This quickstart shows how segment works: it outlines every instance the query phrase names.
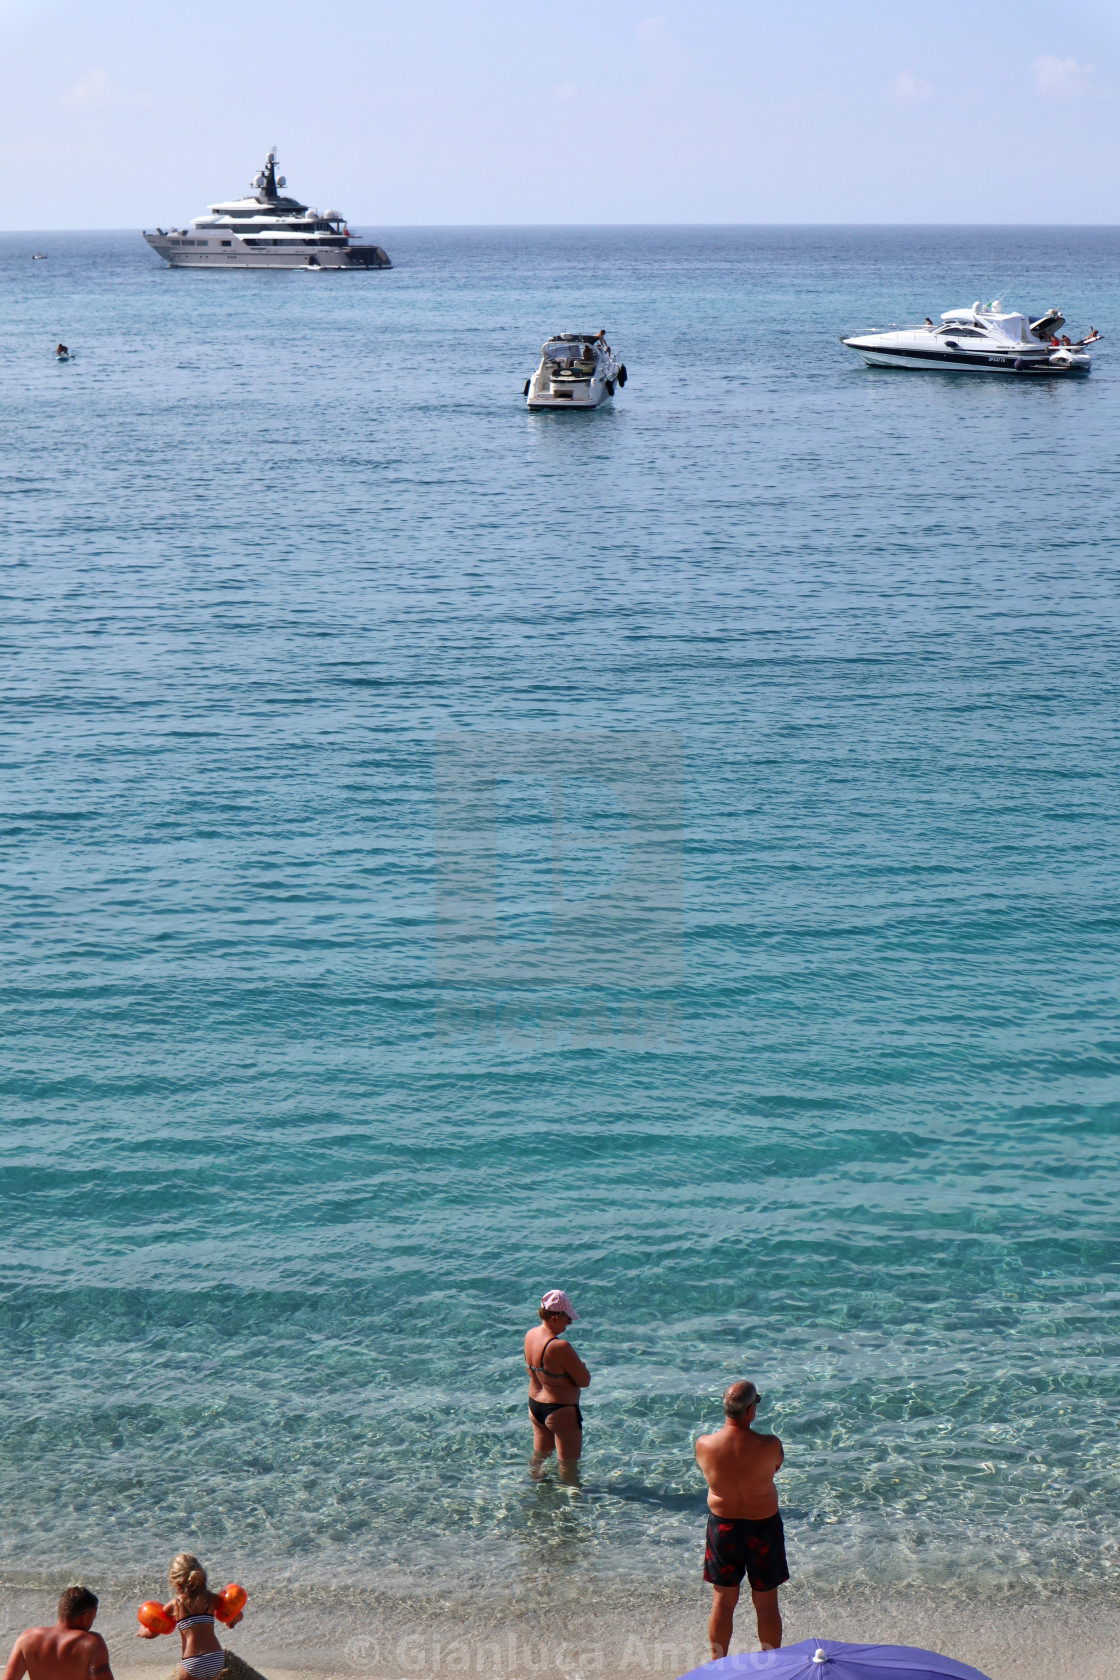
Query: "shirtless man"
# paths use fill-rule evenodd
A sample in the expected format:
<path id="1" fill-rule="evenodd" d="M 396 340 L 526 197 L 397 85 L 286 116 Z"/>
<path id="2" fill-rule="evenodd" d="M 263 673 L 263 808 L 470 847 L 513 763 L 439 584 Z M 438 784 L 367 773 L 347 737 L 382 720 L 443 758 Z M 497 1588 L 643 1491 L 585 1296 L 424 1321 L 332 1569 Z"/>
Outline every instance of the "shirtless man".
<path id="1" fill-rule="evenodd" d="M 709 1624 L 709 1640 L 713 1661 L 728 1653 L 743 1574 L 748 1576 L 756 1617 L 760 1646 L 764 1649 L 781 1647 L 782 1624 L 778 1603 L 778 1587 L 789 1578 L 778 1497 L 773 1478 L 785 1459 L 779 1438 L 752 1431 L 759 1398 L 753 1382 L 739 1380 L 728 1388 L 723 1399 L 726 1421 L 720 1431 L 698 1438 L 694 1454 L 707 1482 L 710 1514 L 707 1526 L 704 1579 L 713 1586 L 713 1606 Z"/>
<path id="2" fill-rule="evenodd" d="M 113 1680 L 107 1647 L 101 1636 L 91 1631 L 98 1607 L 98 1598 L 84 1586 L 70 1586 L 62 1592 L 58 1606 L 58 1619 L 54 1627 L 28 1627 L 18 1636 L 4 1672 L 3 1680 L 22 1680 L 25 1675 L 31 1680 Z"/>

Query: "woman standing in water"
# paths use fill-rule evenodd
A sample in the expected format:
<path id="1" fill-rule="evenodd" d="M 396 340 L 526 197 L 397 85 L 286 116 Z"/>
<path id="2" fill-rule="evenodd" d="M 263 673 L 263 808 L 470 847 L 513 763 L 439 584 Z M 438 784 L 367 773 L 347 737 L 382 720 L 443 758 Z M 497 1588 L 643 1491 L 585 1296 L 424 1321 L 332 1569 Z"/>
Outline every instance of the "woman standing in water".
<path id="1" fill-rule="evenodd" d="M 572 1303 L 564 1291 L 555 1289 L 544 1293 L 539 1311 L 541 1324 L 527 1333 L 524 1346 L 525 1361 L 529 1372 L 529 1405 L 534 1438 L 533 1469 L 537 1471 L 555 1447 L 562 1479 L 578 1481 L 578 1462 L 582 1445 L 582 1416 L 579 1404 L 579 1391 L 590 1385 L 590 1372 L 568 1342 L 562 1339 L 566 1328 L 578 1318 Z"/>

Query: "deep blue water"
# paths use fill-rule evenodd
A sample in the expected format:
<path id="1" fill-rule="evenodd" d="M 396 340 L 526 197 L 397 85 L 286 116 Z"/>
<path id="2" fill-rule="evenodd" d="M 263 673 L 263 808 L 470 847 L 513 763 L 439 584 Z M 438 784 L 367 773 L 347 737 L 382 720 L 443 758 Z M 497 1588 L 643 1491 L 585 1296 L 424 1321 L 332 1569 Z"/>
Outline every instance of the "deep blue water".
<path id="1" fill-rule="evenodd" d="M 397 267 L 377 275 L 205 275 L 164 271 L 135 234 L 6 236 L 0 242 L 0 559 L 2 563 L 2 1326 L 0 1568 L 21 1580 L 88 1555 L 123 1579 L 189 1544 L 247 1580 L 502 1583 L 511 1573 L 694 1580 L 704 1511 L 690 1446 L 733 1376 L 752 1375 L 788 1452 L 781 1485 L 795 1579 L 1064 1588 L 1114 1583 L 1118 1567 L 1117 1197 L 1120 1190 L 1118 611 L 1120 230 L 377 230 Z M 837 343 L 840 333 L 996 295 L 1105 331 L 1091 380 L 1057 385 L 867 372 Z M 544 1287 L 566 1286 L 585 1317 L 572 1336 L 591 1367 L 583 1493 L 530 1483 L 520 1343 Z M 519 396 L 546 332 L 605 326 L 631 377 L 611 412 L 530 417 Z M 461 923 L 463 883 L 490 912 Z"/>

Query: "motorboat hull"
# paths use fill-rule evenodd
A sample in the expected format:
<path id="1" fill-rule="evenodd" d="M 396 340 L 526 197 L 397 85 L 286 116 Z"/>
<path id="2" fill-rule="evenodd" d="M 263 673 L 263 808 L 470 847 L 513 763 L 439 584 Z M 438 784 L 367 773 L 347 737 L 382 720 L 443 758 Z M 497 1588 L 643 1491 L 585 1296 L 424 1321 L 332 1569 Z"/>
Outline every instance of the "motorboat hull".
<path id="1" fill-rule="evenodd" d="M 607 390 L 604 384 L 600 390 L 587 396 L 541 394 L 528 396 L 527 407 L 531 410 L 593 410 L 613 401 L 613 392 Z"/>
<path id="2" fill-rule="evenodd" d="M 626 371 L 600 334 L 556 334 L 543 346 L 541 361 L 536 371 L 525 384 L 526 405 L 531 411 L 566 410 L 592 411 L 610 403 L 616 390 L 626 383 Z"/>
<path id="3" fill-rule="evenodd" d="M 868 331 L 841 338 L 844 346 L 856 351 L 866 365 L 891 369 L 959 373 L 1000 373 L 1034 378 L 1075 377 L 1089 374 L 1092 363 L 1086 347 L 1100 338 L 1094 329 L 1076 344 L 1056 336 L 1065 322 L 1061 311 L 1053 306 L 1036 319 L 1018 310 L 1005 310 L 999 300 L 946 310 L 937 327 L 927 315 L 925 324 Z"/>
<path id="4" fill-rule="evenodd" d="M 916 350 L 875 349 L 844 339 L 845 345 L 856 350 L 867 366 L 917 371 L 933 371 L 959 373 L 999 373 L 1033 377 L 1083 377 L 1091 371 L 1090 358 L 1084 356 L 1055 361 L 1048 355 L 980 352 L 951 352 L 932 354 Z"/>

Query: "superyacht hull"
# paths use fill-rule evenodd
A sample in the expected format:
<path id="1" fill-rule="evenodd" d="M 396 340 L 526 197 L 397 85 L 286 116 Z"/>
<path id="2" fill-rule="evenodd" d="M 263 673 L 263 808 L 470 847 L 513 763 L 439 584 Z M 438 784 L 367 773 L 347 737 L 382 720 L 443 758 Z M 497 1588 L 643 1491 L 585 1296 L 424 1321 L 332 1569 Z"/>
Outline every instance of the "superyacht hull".
<path id="1" fill-rule="evenodd" d="M 145 233 L 146 240 L 169 267 L 214 270 L 245 269 L 280 269 L 309 271 L 384 269 L 393 265 L 381 247 L 359 247 L 339 248 L 321 247 L 286 250 L 254 250 L 247 248 L 172 248 L 163 240 Z"/>

